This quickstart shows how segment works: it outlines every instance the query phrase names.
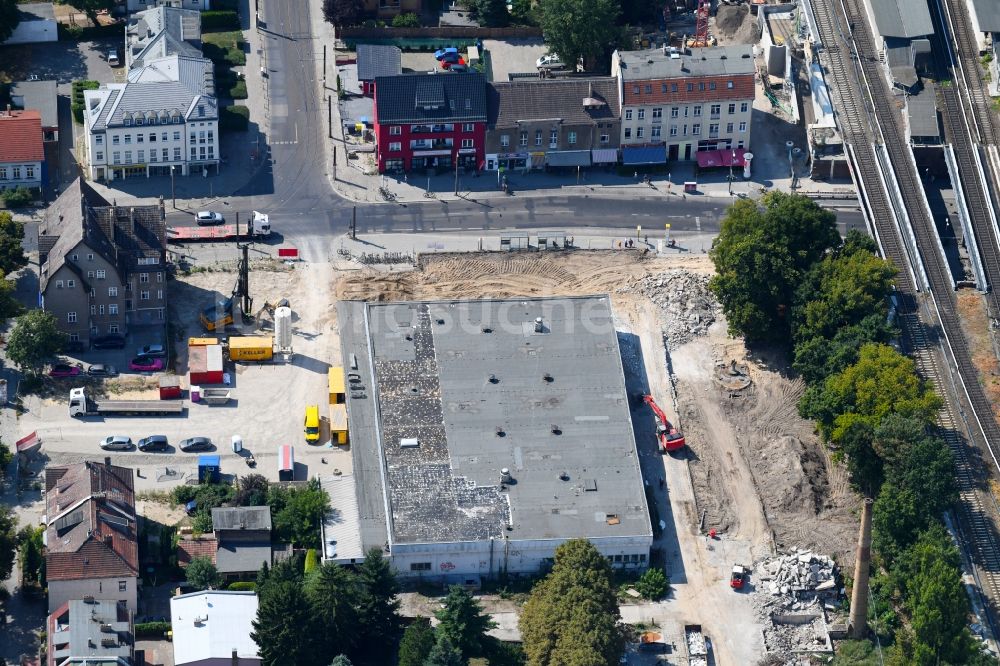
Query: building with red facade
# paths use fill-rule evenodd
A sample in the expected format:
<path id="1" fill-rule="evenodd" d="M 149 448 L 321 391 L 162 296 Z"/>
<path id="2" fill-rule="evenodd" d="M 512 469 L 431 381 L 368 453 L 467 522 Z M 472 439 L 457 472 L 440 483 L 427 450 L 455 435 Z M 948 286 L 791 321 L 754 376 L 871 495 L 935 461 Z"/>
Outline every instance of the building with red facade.
<path id="1" fill-rule="evenodd" d="M 487 83 L 479 73 L 437 74 L 406 74 L 376 78 L 374 122 L 378 168 L 379 173 L 425 170 L 443 171 L 459 167 L 478 170 L 484 168 L 487 115 Z"/>
<path id="2" fill-rule="evenodd" d="M 662 164 L 668 161 L 697 159 L 699 152 L 721 151 L 736 165 L 742 165 L 742 153 L 749 149 L 752 108 L 755 95 L 755 62 L 751 45 L 739 45 L 685 49 L 669 48 L 615 52 L 612 58 L 612 75 L 618 79 L 621 108 L 621 135 L 622 161 L 624 165 Z"/>

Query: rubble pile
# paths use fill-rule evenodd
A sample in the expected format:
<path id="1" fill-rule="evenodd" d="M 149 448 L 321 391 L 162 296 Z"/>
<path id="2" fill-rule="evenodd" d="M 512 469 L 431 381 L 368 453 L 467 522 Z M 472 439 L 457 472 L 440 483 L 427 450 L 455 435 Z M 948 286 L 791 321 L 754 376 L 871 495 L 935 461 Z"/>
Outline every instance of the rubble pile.
<path id="1" fill-rule="evenodd" d="M 670 346 L 676 347 L 696 336 L 704 334 L 717 317 L 719 306 L 714 297 L 708 289 L 709 276 L 678 269 L 644 277 L 618 289 L 618 293 L 629 293 L 640 294 L 650 299 L 663 313 L 664 333 Z"/>
<path id="2" fill-rule="evenodd" d="M 771 653 L 789 653 L 827 649 L 829 645 L 826 611 L 833 608 L 840 594 L 835 564 L 831 558 L 802 549 L 792 549 L 790 553 L 756 563 L 752 576 L 754 587 L 752 602 L 756 612 L 765 625 L 764 640 L 767 651 Z"/>

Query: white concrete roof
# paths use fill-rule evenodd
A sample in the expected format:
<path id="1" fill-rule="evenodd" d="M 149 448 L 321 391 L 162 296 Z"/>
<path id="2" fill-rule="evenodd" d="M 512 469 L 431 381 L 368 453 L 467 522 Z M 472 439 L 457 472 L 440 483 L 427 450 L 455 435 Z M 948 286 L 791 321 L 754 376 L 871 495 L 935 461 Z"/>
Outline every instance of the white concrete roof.
<path id="1" fill-rule="evenodd" d="M 324 519 L 323 528 L 324 549 L 322 554 L 324 559 L 343 564 L 359 561 L 365 557 L 360 531 L 360 523 L 355 480 L 352 474 L 341 476 L 320 477 L 321 486 L 330 498 L 331 510 Z"/>
<path id="2" fill-rule="evenodd" d="M 173 597 L 170 602 L 173 637 L 174 661 L 176 666 L 208 659 L 231 659 L 234 648 L 240 658 L 259 659 L 258 648 L 250 636 L 252 629 L 251 622 L 257 617 L 258 599 L 254 592 L 215 591 L 210 590 Z"/>

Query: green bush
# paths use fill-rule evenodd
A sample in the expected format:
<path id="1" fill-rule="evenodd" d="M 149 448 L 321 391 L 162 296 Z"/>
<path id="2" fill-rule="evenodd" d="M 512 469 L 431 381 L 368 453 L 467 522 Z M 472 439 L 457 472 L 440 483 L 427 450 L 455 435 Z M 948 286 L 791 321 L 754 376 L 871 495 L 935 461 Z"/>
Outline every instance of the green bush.
<path id="1" fill-rule="evenodd" d="M 421 26 L 420 18 L 415 13 L 402 13 L 393 18 L 392 23 L 392 27 L 397 28 L 413 28 Z"/>
<path id="2" fill-rule="evenodd" d="M 100 86 L 100 82 L 91 80 L 79 80 L 72 82 L 71 110 L 76 122 L 82 124 L 84 119 L 83 116 L 85 106 L 84 93 L 85 90 L 97 90 Z"/>
<path id="3" fill-rule="evenodd" d="M 120 37 L 123 28 L 122 24 L 115 24 L 85 27 L 77 25 L 70 25 L 62 23 L 57 23 L 57 33 L 60 40 L 67 41 L 90 41 L 115 38 Z"/>
<path id="4" fill-rule="evenodd" d="M 227 589 L 231 591 L 249 591 L 253 592 L 256 591 L 256 583 L 252 581 L 235 581 L 228 585 Z"/>
<path id="5" fill-rule="evenodd" d="M 167 634 L 171 629 L 171 622 L 147 622 L 145 623 L 136 623 L 134 626 L 134 633 L 137 638 L 165 638 Z"/>
<path id="6" fill-rule="evenodd" d="M 238 31 L 228 31 L 207 34 L 203 34 L 203 56 L 213 61 L 218 69 L 245 65 L 246 59 L 242 34 Z"/>
<path id="7" fill-rule="evenodd" d="M 669 582 L 662 569 L 651 567 L 645 572 L 636 583 L 634 587 L 644 598 L 652 601 L 656 601 L 663 598 L 667 593 L 669 589 Z"/>
<path id="8" fill-rule="evenodd" d="M 239 18 L 236 11 L 228 10 L 203 11 L 201 14 L 201 24 L 203 32 L 237 31 L 241 29 Z"/>
<path id="9" fill-rule="evenodd" d="M 248 95 L 246 83 L 244 80 L 237 80 L 229 89 L 229 96 L 233 99 L 246 99 Z"/>
<path id="10" fill-rule="evenodd" d="M 17 208 L 26 206 L 36 199 L 37 188 L 18 187 L 14 189 L 4 189 L 0 195 L 3 200 L 6 207 L 11 208 Z"/>
<path id="11" fill-rule="evenodd" d="M 220 113 L 220 119 L 219 123 L 220 131 L 226 132 L 243 131 L 247 130 L 249 123 L 249 109 L 244 106 L 233 105 L 222 109 Z"/>

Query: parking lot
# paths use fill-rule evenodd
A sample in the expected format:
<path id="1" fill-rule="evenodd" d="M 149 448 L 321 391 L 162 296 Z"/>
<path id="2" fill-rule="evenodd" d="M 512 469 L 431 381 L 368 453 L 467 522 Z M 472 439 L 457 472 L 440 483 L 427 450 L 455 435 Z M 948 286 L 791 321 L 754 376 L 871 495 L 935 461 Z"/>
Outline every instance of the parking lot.
<path id="1" fill-rule="evenodd" d="M 233 399 L 225 406 L 190 402 L 185 394 L 186 413 L 181 416 L 117 416 L 74 418 L 69 416 L 68 395 L 70 387 L 88 385 L 100 388 L 101 380 L 73 378 L 48 381 L 52 388 L 45 397 L 29 396 L 25 401 L 26 412 L 19 421 L 20 436 L 35 431 L 42 441 L 41 451 L 53 465 L 111 456 L 113 462 L 138 469 L 137 490 L 165 490 L 196 477 L 198 453 L 182 453 L 176 448 L 180 440 L 198 435 L 211 438 L 225 475 L 248 474 L 247 457 L 251 452 L 258 463 L 255 470 L 272 480 L 278 480 L 277 449 L 284 443 L 295 447 L 295 480 L 305 480 L 316 475 L 350 471 L 350 456 L 345 447 L 329 447 L 327 371 L 330 364 L 339 363 L 339 346 L 330 291 L 315 285 L 332 284 L 332 270 L 326 265 L 297 265 L 291 268 L 278 264 L 272 271 L 261 268 L 251 271 L 251 288 L 257 307 L 289 297 L 293 311 L 293 355 L 266 363 L 225 363 Z M 220 293 L 230 292 L 236 273 L 216 269 L 193 274 L 171 283 L 173 309 L 171 322 L 174 333 L 174 366 L 184 389 L 188 389 L 186 339 L 192 336 L 208 336 L 197 322 L 197 313 Z M 109 399 L 158 399 L 156 372 L 143 381 L 128 372 L 117 379 L 102 382 Z M 99 441 L 109 435 L 127 435 L 134 441 L 155 434 L 166 435 L 170 443 L 166 452 L 101 451 Z M 319 404 L 323 430 L 319 444 L 306 445 L 303 433 L 304 411 L 308 404 Z M 126 351 L 101 352 L 101 360 L 113 362 L 124 372 L 128 357 L 135 352 L 131 343 Z M 244 450 L 238 454 L 231 449 L 233 435 L 242 437 Z"/>
<path id="2" fill-rule="evenodd" d="M 3 64 L 2 68 L 12 80 L 24 80 L 30 75 L 35 75 L 44 80 L 55 80 L 59 85 L 58 90 L 59 94 L 69 94 L 71 81 L 88 79 L 105 83 L 124 79 L 124 68 L 120 66 L 113 68 L 108 65 L 106 57 L 110 48 L 117 48 L 120 57 L 124 46 L 124 28 L 121 39 L 113 39 L 84 42 L 62 41 L 51 43 L 8 46 L 0 47 L 0 60 Z"/>
<path id="3" fill-rule="evenodd" d="M 536 60 L 549 52 L 540 38 L 525 38 L 500 41 L 496 40 L 484 40 L 484 47 L 489 53 L 493 81 L 499 82 L 508 81 L 508 73 L 537 73 Z"/>

